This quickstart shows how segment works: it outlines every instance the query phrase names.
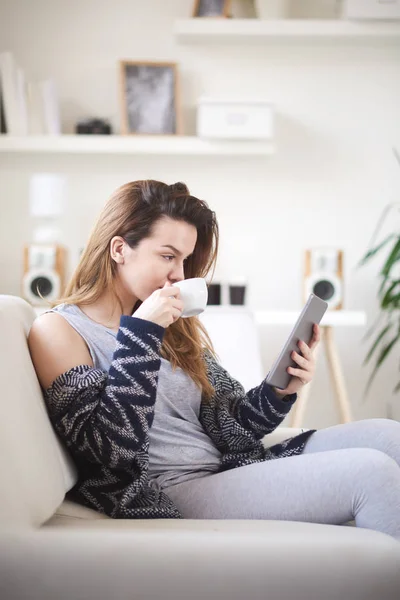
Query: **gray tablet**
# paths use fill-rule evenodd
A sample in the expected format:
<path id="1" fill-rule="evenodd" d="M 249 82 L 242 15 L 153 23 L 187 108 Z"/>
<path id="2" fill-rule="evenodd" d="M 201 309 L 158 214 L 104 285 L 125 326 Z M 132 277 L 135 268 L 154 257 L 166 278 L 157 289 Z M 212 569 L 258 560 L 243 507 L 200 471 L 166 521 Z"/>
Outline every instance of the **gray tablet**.
<path id="1" fill-rule="evenodd" d="M 285 389 L 293 376 L 286 371 L 288 367 L 300 368 L 291 357 L 292 352 L 297 351 L 300 355 L 301 353 L 298 343 L 301 340 L 309 344 L 313 335 L 313 324 L 319 324 L 329 304 L 312 293 L 308 299 L 282 350 L 266 378 L 266 382 L 270 385 L 280 389 Z"/>

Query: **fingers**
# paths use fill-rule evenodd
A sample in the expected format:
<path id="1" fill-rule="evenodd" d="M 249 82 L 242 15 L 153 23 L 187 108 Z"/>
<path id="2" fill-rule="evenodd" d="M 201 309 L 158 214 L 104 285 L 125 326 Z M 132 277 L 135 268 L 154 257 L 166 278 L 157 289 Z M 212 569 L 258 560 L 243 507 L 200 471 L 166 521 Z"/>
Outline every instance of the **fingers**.
<path id="1" fill-rule="evenodd" d="M 184 304 L 180 299 L 174 298 L 173 297 L 172 303 L 172 307 L 180 311 L 180 313 L 182 312 L 184 308 Z"/>
<path id="2" fill-rule="evenodd" d="M 171 301 L 170 299 L 172 310 L 173 322 L 176 322 L 181 316 L 184 309 L 184 303 L 178 298 L 172 297 Z"/>
<path id="3" fill-rule="evenodd" d="M 321 338 L 320 329 L 316 323 L 313 327 L 314 334 L 308 346 L 304 341 L 300 340 L 298 344 L 303 356 L 309 360 L 313 359 L 312 358 L 312 351 L 318 344 Z"/>
<path id="4" fill-rule="evenodd" d="M 304 342 L 300 340 L 298 343 L 298 345 L 302 354 L 302 355 L 305 359 L 310 360 L 312 359 L 312 354 L 310 349 L 308 345 Z"/>
<path id="5" fill-rule="evenodd" d="M 291 358 L 301 367 L 305 370 L 309 370 L 310 361 L 305 358 L 296 352 L 294 350 L 291 355 Z"/>
<path id="6" fill-rule="evenodd" d="M 315 324 L 314 323 L 313 330 L 313 336 L 311 341 L 310 342 L 309 346 L 312 351 L 319 342 L 321 338 L 321 334 L 319 325 Z"/>
<path id="7" fill-rule="evenodd" d="M 174 310 L 172 315 L 173 319 L 173 322 L 176 322 L 181 316 L 181 312 L 183 311 Z"/>
<path id="8" fill-rule="evenodd" d="M 310 382 L 312 378 L 312 373 L 301 369 L 297 369 L 292 367 L 288 367 L 287 372 L 291 375 L 297 377 L 301 382 L 301 383 L 305 384 Z"/>
<path id="9" fill-rule="evenodd" d="M 170 285 L 169 286 L 165 285 L 160 291 L 160 295 L 162 296 L 171 297 L 178 297 L 180 294 L 180 288 Z"/>
<path id="10" fill-rule="evenodd" d="M 301 356 L 298 352 L 293 351 L 291 355 L 292 359 L 302 368 L 288 367 L 287 372 L 291 375 L 298 378 L 303 385 L 307 384 L 312 380 L 315 368 L 315 360 L 312 351 L 320 341 L 320 330 L 319 326 L 315 324 L 313 327 L 313 337 L 308 346 L 304 341 L 301 340 L 297 343 L 301 352 Z"/>

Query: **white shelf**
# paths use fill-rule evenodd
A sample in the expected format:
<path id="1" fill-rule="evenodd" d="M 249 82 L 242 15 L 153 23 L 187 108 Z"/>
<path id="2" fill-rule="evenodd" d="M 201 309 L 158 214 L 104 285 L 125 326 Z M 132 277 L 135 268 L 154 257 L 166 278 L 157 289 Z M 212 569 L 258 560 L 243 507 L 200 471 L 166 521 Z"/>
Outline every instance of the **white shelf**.
<path id="1" fill-rule="evenodd" d="M 210 141 L 188 136 L 157 136 L 137 135 L 131 136 L 109 135 L 14 136 L 0 135 L 0 153 L 36 153 L 93 154 L 160 155 L 173 155 L 210 156 L 217 155 L 224 156 L 243 155 L 256 156 L 270 156 L 274 151 L 272 143 L 264 141 Z"/>
<path id="2" fill-rule="evenodd" d="M 328 19 L 322 20 L 309 19 L 305 20 L 295 19 L 269 20 L 253 19 L 212 19 L 190 18 L 175 21 L 174 31 L 176 38 L 182 43 L 228 43 L 232 42 L 239 43 L 281 42 L 300 41 L 304 42 L 311 41 L 321 43 L 325 41 L 346 41 L 350 42 L 365 41 L 396 42 L 400 44 L 400 21 L 394 22 L 355 22 L 343 20 Z"/>

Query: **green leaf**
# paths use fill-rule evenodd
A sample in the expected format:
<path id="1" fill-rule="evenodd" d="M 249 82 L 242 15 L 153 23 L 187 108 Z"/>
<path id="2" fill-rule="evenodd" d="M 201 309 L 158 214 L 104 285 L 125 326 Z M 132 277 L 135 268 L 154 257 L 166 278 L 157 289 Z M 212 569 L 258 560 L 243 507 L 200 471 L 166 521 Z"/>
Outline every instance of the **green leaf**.
<path id="1" fill-rule="evenodd" d="M 395 308 L 396 306 L 396 298 L 400 298 L 400 294 L 392 295 L 393 290 L 398 286 L 400 285 L 400 280 L 394 280 L 386 291 L 381 301 L 381 308 L 384 309 L 388 308 L 392 303 Z"/>
<path id="2" fill-rule="evenodd" d="M 396 242 L 393 247 L 381 271 L 381 274 L 385 276 L 389 274 L 392 267 L 399 259 L 400 261 L 400 237 L 398 237 Z"/>
<path id="3" fill-rule="evenodd" d="M 384 316 L 384 313 L 382 312 L 380 313 L 379 313 L 378 317 L 372 326 L 370 327 L 362 338 L 362 342 L 364 342 L 371 336 L 373 332 L 376 328 L 379 323 Z"/>
<path id="4" fill-rule="evenodd" d="M 400 293 L 399 292 L 398 294 L 391 296 L 387 305 L 385 306 L 382 305 L 383 310 L 385 310 L 391 313 L 395 311 L 396 310 L 400 309 Z"/>
<path id="5" fill-rule="evenodd" d="M 368 353 L 365 359 L 363 365 L 367 364 L 378 345 L 385 335 L 393 325 L 392 323 L 389 323 L 379 334 Z"/>
<path id="6" fill-rule="evenodd" d="M 376 365 L 377 368 L 379 368 L 390 352 L 394 346 L 394 345 L 400 338 L 400 331 L 398 331 L 396 336 L 390 341 L 382 351 L 380 356 Z"/>
<path id="7" fill-rule="evenodd" d="M 398 331 L 397 335 L 384 347 L 379 357 L 372 373 L 368 381 L 366 390 L 368 390 L 379 368 L 382 364 L 385 359 L 388 355 L 393 347 L 400 337 L 400 331 Z"/>
<path id="8" fill-rule="evenodd" d="M 368 251 L 364 257 L 361 260 L 357 266 L 358 268 L 362 266 L 376 254 L 395 236 L 394 234 L 390 234 L 387 238 L 376 247 Z"/>
<path id="9" fill-rule="evenodd" d="M 396 386 L 393 391 L 393 393 L 398 393 L 396 392 L 400 391 L 400 381 Z"/>
<path id="10" fill-rule="evenodd" d="M 384 288 L 386 284 L 390 277 L 390 273 L 391 269 L 396 262 L 400 259 L 400 239 L 399 237 L 391 251 L 384 265 L 381 270 L 380 274 L 383 278 L 378 292 L 378 296 L 381 296 Z"/>
<path id="11" fill-rule="evenodd" d="M 400 293 L 392 297 L 392 302 L 394 309 L 399 309 L 400 307 Z"/>

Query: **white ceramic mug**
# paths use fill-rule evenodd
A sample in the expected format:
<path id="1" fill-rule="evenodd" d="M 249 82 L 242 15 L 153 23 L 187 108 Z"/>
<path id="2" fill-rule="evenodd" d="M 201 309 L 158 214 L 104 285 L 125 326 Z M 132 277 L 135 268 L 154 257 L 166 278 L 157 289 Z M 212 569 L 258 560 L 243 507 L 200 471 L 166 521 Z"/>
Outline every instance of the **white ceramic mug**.
<path id="1" fill-rule="evenodd" d="M 181 300 L 183 301 L 184 307 L 181 317 L 186 318 L 198 315 L 204 311 L 206 307 L 208 298 L 208 288 L 205 279 L 201 278 L 191 278 L 174 283 L 173 286 L 178 287 L 181 293 L 180 294 Z"/>

